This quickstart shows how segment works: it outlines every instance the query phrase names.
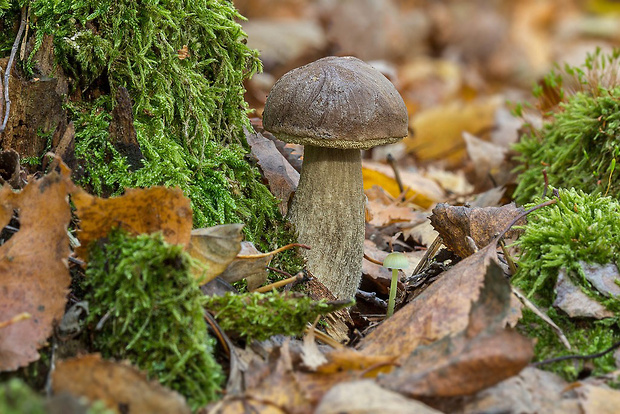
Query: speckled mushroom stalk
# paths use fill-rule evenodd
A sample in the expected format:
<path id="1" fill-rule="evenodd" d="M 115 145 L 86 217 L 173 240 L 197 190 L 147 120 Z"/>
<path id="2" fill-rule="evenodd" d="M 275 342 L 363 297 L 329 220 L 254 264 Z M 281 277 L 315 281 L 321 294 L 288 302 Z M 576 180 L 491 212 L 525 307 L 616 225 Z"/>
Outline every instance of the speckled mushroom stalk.
<path id="1" fill-rule="evenodd" d="M 308 145 L 304 149 L 303 171 L 289 214 L 290 221 L 295 225 L 299 242 L 311 246 L 311 250 L 305 252 L 309 270 L 338 298 L 347 299 L 354 297 L 361 277 L 364 239 L 364 200 L 360 150 L 324 148 Z"/>
<path id="2" fill-rule="evenodd" d="M 299 242 L 310 245 L 312 249 L 302 251 L 307 260 L 307 268 L 315 276 L 339 299 L 350 299 L 354 297 L 361 279 L 364 237 L 364 200 L 361 163 L 361 150 L 396 142 L 407 135 L 408 117 L 404 102 L 390 81 L 371 66 L 354 57 L 327 57 L 288 72 L 273 87 L 268 97 L 263 115 L 263 126 L 282 140 L 305 145 L 304 157 L 300 181 L 289 212 L 289 218 L 296 228 Z"/>

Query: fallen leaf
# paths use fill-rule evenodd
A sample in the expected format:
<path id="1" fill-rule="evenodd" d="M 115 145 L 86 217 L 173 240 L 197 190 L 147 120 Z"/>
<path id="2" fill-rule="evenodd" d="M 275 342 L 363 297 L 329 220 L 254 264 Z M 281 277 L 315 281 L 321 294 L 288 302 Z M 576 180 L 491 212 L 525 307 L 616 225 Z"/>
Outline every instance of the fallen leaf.
<path id="1" fill-rule="evenodd" d="M 416 158 L 424 162 L 441 159 L 452 165 L 460 163 L 465 154 L 465 144 L 462 137 L 462 132 L 466 131 L 475 134 L 492 129 L 496 112 L 501 100 L 494 98 L 490 98 L 482 101 L 464 103 L 456 101 L 434 107 L 420 112 L 410 119 L 410 125 L 414 132 L 413 137 L 408 137 L 403 140 L 409 152 L 414 153 Z"/>
<path id="2" fill-rule="evenodd" d="M 552 305 L 564 311 L 570 318 L 581 317 L 600 319 L 614 316 L 614 313 L 608 310 L 601 304 L 594 299 L 585 294 L 580 287 L 575 284 L 566 273 L 566 269 L 560 268 L 554 289 L 556 296 Z"/>
<path id="3" fill-rule="evenodd" d="M 246 278 L 248 285 L 248 290 L 254 290 L 263 284 L 266 280 L 268 275 L 267 268 L 274 254 L 268 255 L 262 255 L 251 242 L 242 242 L 239 254 L 244 256 L 257 255 L 261 257 L 251 258 L 235 258 L 220 276 L 224 280 L 229 283 L 233 283 Z"/>
<path id="4" fill-rule="evenodd" d="M 62 165 L 60 173 L 52 172 L 38 180 L 32 180 L 19 192 L 15 192 L 6 184 L 0 191 L 0 223 L 3 227 L 8 223 L 14 211 L 18 211 L 20 230 L 0 247 L 0 321 L 5 322 L 24 312 L 32 316 L 0 329 L 0 371 L 12 371 L 39 359 L 38 349 L 46 345 L 47 338 L 52 334 L 54 323 L 60 322 L 64 314 L 70 279 L 67 262 L 70 251 L 67 229 L 72 214 L 66 196 L 73 186 L 70 180 L 70 171 Z"/>
<path id="5" fill-rule="evenodd" d="M 617 284 L 620 283 L 620 275 L 617 267 L 615 263 L 610 263 L 606 265 L 595 264 L 591 264 L 581 261 L 579 263 L 583 270 L 585 279 L 589 281 L 596 290 L 606 297 L 620 297 L 620 286 Z"/>
<path id="6" fill-rule="evenodd" d="M 250 133 L 246 130 L 246 138 L 251 148 L 251 154 L 257 161 L 272 193 L 276 197 L 281 200 L 279 205 L 279 209 L 282 215 L 286 216 L 290 199 L 299 184 L 300 175 L 291 165 L 278 150 L 274 142 L 266 138 L 261 133 Z"/>
<path id="7" fill-rule="evenodd" d="M 181 395 L 164 387 L 156 380 L 148 381 L 145 374 L 134 367 L 125 363 L 119 363 L 107 360 L 102 360 L 99 354 L 90 354 L 84 356 L 58 361 L 56 368 L 52 373 L 53 392 L 57 394 L 63 392 L 67 392 L 73 395 L 85 397 L 92 401 L 101 400 L 110 408 L 119 413 L 190 413 L 190 409 Z"/>
<path id="8" fill-rule="evenodd" d="M 616 414 L 620 405 L 620 391 L 605 387 L 588 384 L 583 384 L 575 390 L 580 397 L 579 402 L 584 414 Z"/>
<path id="9" fill-rule="evenodd" d="M 426 209 L 438 202 L 446 199 L 445 193 L 436 183 L 420 174 L 405 170 L 399 172 L 403 186 L 406 190 L 405 197 L 406 201 Z M 397 198 L 401 192 L 395 179 L 393 169 L 387 165 L 366 160 L 363 160 L 363 166 L 362 171 L 365 191 L 376 185 L 381 187 L 394 198 Z"/>
<path id="10" fill-rule="evenodd" d="M 454 335 L 464 330 L 469 322 L 469 315 L 472 302 L 477 300 L 489 262 L 496 260 L 495 246 L 490 245 L 461 261 L 447 271 L 416 298 L 396 312 L 360 341 L 358 348 L 364 355 L 386 355 L 396 357 L 396 362 L 402 362 L 421 344 L 428 344 L 450 335 Z"/>
<path id="11" fill-rule="evenodd" d="M 192 230 L 188 250 L 189 254 L 206 266 L 206 270 L 200 269 L 196 269 L 196 275 L 202 284 L 207 283 L 225 271 L 228 266 L 234 259 L 241 249 L 241 244 L 243 237 L 241 231 L 244 224 L 226 224 L 205 228 Z"/>
<path id="12" fill-rule="evenodd" d="M 416 348 L 404 361 L 400 366 L 378 380 L 380 385 L 411 397 L 451 397 L 469 395 L 493 385 L 520 372 L 530 361 L 533 355 L 533 345 L 531 340 L 509 328 L 505 328 L 505 320 L 511 308 L 511 288 L 500 267 L 491 261 L 485 272 L 483 284 L 478 297 L 471 307 L 467 328 L 454 336 L 445 336 L 440 340 Z"/>
<path id="13" fill-rule="evenodd" d="M 72 200 L 76 207 L 76 214 L 80 220 L 80 230 L 77 235 L 83 245 L 76 251 L 81 258 L 87 258 L 87 250 L 90 243 L 107 236 L 110 230 L 114 228 L 121 228 L 134 235 L 161 231 L 166 241 L 171 244 L 189 245 L 192 222 L 192 213 L 189 199 L 185 197 L 180 189 L 157 186 L 144 189 L 127 189 L 123 196 L 105 199 L 91 195 L 80 189 L 72 193 Z"/>
<path id="14" fill-rule="evenodd" d="M 334 386 L 325 394 L 314 412 L 316 414 L 372 414 L 376 413 L 391 414 L 413 413 L 420 414 L 438 414 L 442 413 L 418 401 L 406 398 L 398 393 L 384 389 L 372 380 L 359 380 L 361 381 L 346 382 Z"/>
<path id="15" fill-rule="evenodd" d="M 177 51 L 179 60 L 183 60 L 190 56 L 190 55 L 187 43 L 186 45 L 185 43 L 182 48 Z"/>
<path id="16" fill-rule="evenodd" d="M 466 238 L 471 237 L 478 248 L 484 248 L 518 216 L 523 213 L 523 209 L 516 207 L 514 203 L 499 207 L 472 208 L 461 206 L 451 206 L 441 203 L 434 208 L 430 220 L 433 226 L 443 239 L 445 246 L 463 258 L 473 254 L 474 250 Z M 516 234 L 513 229 L 507 235 Z M 526 219 L 522 219 L 519 223 L 523 224 Z"/>
<path id="17" fill-rule="evenodd" d="M 466 146 L 467 153 L 473 164 L 476 175 L 476 182 L 488 180 L 490 176 L 496 175 L 498 171 L 503 164 L 508 148 L 479 138 L 474 135 L 464 131 L 463 136 Z"/>
<path id="18" fill-rule="evenodd" d="M 567 391 L 568 383 L 556 374 L 538 369 L 527 367 L 519 374 L 505 380 L 494 386 L 481 391 L 467 401 L 462 411 L 466 413 L 539 413 L 562 414 L 583 414 L 573 393 Z"/>

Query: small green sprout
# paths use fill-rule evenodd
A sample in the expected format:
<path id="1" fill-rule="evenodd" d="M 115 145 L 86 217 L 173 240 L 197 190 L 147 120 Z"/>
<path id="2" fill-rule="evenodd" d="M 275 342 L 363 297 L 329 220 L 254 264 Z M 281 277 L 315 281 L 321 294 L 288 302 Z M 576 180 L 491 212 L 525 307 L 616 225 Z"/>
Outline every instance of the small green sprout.
<path id="1" fill-rule="evenodd" d="M 397 288 L 398 274 L 398 270 L 407 268 L 409 264 L 407 258 L 403 253 L 399 252 L 393 252 L 388 254 L 384 260 L 383 265 L 385 267 L 392 270 L 392 276 L 389 295 L 388 304 L 388 308 L 387 312 L 386 317 L 387 318 L 393 315 L 395 306 L 395 299 Z"/>

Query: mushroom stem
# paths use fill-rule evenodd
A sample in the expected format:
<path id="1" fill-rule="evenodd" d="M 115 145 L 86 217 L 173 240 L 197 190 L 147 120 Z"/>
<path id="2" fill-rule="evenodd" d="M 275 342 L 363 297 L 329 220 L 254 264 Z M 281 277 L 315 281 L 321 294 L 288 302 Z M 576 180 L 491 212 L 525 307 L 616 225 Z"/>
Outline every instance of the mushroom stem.
<path id="1" fill-rule="evenodd" d="M 301 251 L 307 261 L 307 269 L 339 299 L 350 299 L 354 297 L 361 279 L 365 223 L 364 222 L 364 199 L 360 149 L 335 149 L 306 145 L 300 181 L 289 212 L 289 219 L 295 225 L 299 242 L 311 246 L 311 250 Z"/>
<path id="2" fill-rule="evenodd" d="M 387 308 L 386 319 L 393 315 L 395 306 L 395 300 L 397 288 L 398 276 L 398 269 L 392 269 L 392 275 L 390 288 L 388 302 L 388 310 Z"/>

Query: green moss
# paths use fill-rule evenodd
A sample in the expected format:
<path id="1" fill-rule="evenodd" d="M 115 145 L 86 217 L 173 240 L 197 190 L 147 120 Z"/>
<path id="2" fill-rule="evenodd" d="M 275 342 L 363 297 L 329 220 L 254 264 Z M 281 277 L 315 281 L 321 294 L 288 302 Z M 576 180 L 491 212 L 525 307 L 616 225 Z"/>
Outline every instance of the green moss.
<path id="1" fill-rule="evenodd" d="M 272 291 L 268 293 L 228 294 L 221 296 L 209 297 L 206 307 L 212 312 L 219 325 L 226 331 L 236 333 L 250 341 L 253 339 L 264 340 L 276 334 L 289 335 L 301 335 L 309 322 L 313 323 L 317 316 L 326 314 L 350 305 L 350 303 L 329 303 L 325 300 L 315 301 L 307 296 L 297 294 L 284 294 Z"/>
<path id="2" fill-rule="evenodd" d="M 277 210 L 277 201 L 262 183 L 258 169 L 246 159 L 248 148 L 242 130 L 249 126 L 242 82 L 261 68 L 257 52 L 246 47 L 244 34 L 237 20 L 242 19 L 229 0 L 115 1 L 79 0 L 75 1 L 35 0 L 29 3 L 35 49 L 39 47 L 45 34 L 53 35 L 56 60 L 73 80 L 73 89 L 68 107 L 76 129 L 76 152 L 83 165 L 77 173 L 81 185 L 101 195 L 120 194 L 125 188 L 158 185 L 179 186 L 192 201 L 195 227 L 234 222 L 244 222 L 246 236 L 265 251 L 281 244 L 283 221 Z M 134 122 L 138 141 L 145 157 L 143 169 L 131 172 L 126 160 L 109 141 L 109 127 L 115 92 L 121 86 L 127 89 L 133 101 Z M 18 0 L 13 0 L 13 20 L 18 17 Z M 178 51 L 186 46 L 189 55 L 180 60 Z M 33 68 L 31 59 L 24 67 Z M 10 24 L 8 13 L 4 23 Z"/>
<path id="3" fill-rule="evenodd" d="M 516 243 L 522 252 L 518 262 L 518 272 L 513 278 L 514 285 L 526 292 L 535 304 L 543 309 L 548 309 L 548 314 L 565 333 L 575 349 L 567 351 L 549 327 L 528 311 L 521 323 L 521 329 L 537 340 L 535 352 L 537 360 L 572 354 L 590 354 L 600 352 L 620 340 L 620 328 L 617 317 L 598 321 L 583 319 L 572 319 L 551 306 L 555 298 L 554 288 L 559 271 L 563 268 L 574 283 L 582 288 L 587 295 L 601 303 L 617 315 L 620 310 L 620 301 L 616 298 L 605 298 L 586 280 L 580 262 L 599 264 L 618 263 L 620 255 L 620 203 L 613 198 L 587 194 L 579 190 L 560 190 L 557 203 L 532 212 L 522 234 Z M 594 361 L 595 373 L 608 372 L 616 368 L 612 354 Z M 552 368 L 571 379 L 577 374 L 574 362 L 569 361 L 555 364 Z"/>
<path id="4" fill-rule="evenodd" d="M 168 245 L 160 234 L 131 237 L 120 231 L 113 231 L 107 240 L 100 241 L 90 248 L 90 259 L 86 274 L 86 284 L 91 290 L 89 297 L 90 314 L 88 320 L 92 327 L 108 313 L 109 318 L 101 331 L 95 332 L 94 344 L 104 356 L 129 360 L 165 385 L 185 395 L 193 410 L 216 398 L 222 379 L 221 369 L 214 359 L 212 353 L 213 340 L 209 337 L 203 315 L 204 297 L 188 270 L 191 260 L 180 245 Z"/>
<path id="5" fill-rule="evenodd" d="M 19 379 L 15 378 L 5 383 L 0 384 L 0 412 L 4 414 L 45 414 L 46 412 L 42 398 Z"/>
<path id="6" fill-rule="evenodd" d="M 547 114 L 548 119 L 540 130 L 533 129 L 514 147 L 520 154 L 517 158 L 522 164 L 517 170 L 519 174 L 515 197 L 519 203 L 526 203 L 543 192 L 544 182 L 543 170 L 546 169 L 550 185 L 557 188 L 577 188 L 589 193 L 598 192 L 616 196 L 620 195 L 620 183 L 615 165 L 620 152 L 620 87 L 617 81 L 617 71 L 620 49 L 609 55 L 603 55 L 599 52 L 589 56 L 582 68 L 566 66 L 561 72 L 553 72 L 546 79 L 546 88 L 559 94 L 560 104 Z M 562 85 L 570 84 L 574 91 Z"/>

